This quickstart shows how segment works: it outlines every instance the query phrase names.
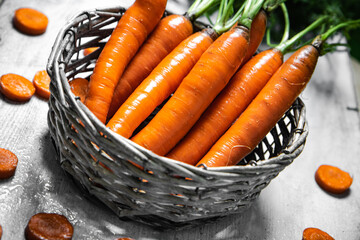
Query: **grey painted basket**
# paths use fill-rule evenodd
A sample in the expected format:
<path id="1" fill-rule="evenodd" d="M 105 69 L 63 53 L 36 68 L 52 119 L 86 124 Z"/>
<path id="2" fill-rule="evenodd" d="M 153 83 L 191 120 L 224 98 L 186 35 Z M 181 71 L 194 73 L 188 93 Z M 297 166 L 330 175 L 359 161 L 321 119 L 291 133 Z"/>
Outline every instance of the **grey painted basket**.
<path id="1" fill-rule="evenodd" d="M 176 228 L 191 226 L 213 220 L 219 217 L 241 212 L 248 208 L 257 197 L 262 189 L 300 154 L 304 146 L 308 131 L 305 116 L 305 107 L 301 100 L 297 99 L 290 109 L 252 153 L 242 160 L 238 166 L 202 169 L 159 156 L 110 131 L 71 92 L 68 81 L 79 76 L 86 77 L 90 76 L 101 48 L 112 30 L 112 26 L 119 20 L 125 9 L 116 7 L 112 9 L 106 9 L 83 12 L 67 23 L 59 33 L 49 58 L 47 70 L 52 79 L 50 87 L 51 95 L 49 102 L 48 123 L 52 139 L 62 167 L 83 189 L 100 200 L 121 218 L 135 220 L 161 229 Z M 99 45 L 99 50 L 83 58 L 82 49 Z M 134 166 L 131 162 L 144 166 L 144 171 Z"/>

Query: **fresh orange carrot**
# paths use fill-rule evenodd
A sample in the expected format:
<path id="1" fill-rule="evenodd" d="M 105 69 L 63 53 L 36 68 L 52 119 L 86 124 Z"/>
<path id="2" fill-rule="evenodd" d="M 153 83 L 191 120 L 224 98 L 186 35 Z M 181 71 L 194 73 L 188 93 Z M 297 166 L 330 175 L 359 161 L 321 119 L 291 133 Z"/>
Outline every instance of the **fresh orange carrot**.
<path id="1" fill-rule="evenodd" d="M 53 213 L 37 213 L 31 217 L 25 229 L 25 236 L 27 240 L 33 240 L 52 239 L 71 240 L 73 235 L 74 230 L 72 225 L 65 216 L 59 214 Z"/>
<path id="2" fill-rule="evenodd" d="M 9 178 L 14 175 L 17 167 L 18 159 L 16 155 L 12 152 L 6 149 L 0 148 L 0 179 L 5 179 Z"/>
<path id="3" fill-rule="evenodd" d="M 319 54 L 318 49 L 312 45 L 306 45 L 297 51 L 282 65 L 256 97 L 236 121 L 216 143 L 212 147 L 206 155 L 201 159 L 197 165 L 204 165 L 208 167 L 230 166 L 236 164 L 244 157 L 254 149 L 257 145 L 273 127 L 295 100 L 304 88 L 311 77 L 316 65 Z"/>
<path id="4" fill-rule="evenodd" d="M 35 93 L 39 96 L 46 99 L 49 99 L 50 95 L 50 91 L 49 86 L 51 81 L 50 77 L 46 71 L 47 70 L 43 70 L 36 72 L 36 73 L 33 79 L 33 83 L 35 87 L 36 91 Z"/>
<path id="5" fill-rule="evenodd" d="M 150 33 L 155 27 L 164 13 L 167 0 L 136 0 L 127 10 L 121 18 L 118 23 L 101 53 L 97 61 L 89 83 L 89 89 L 85 100 L 85 104 L 101 122 L 105 123 L 108 112 L 115 88 L 125 68 Z"/>
<path id="6" fill-rule="evenodd" d="M 343 193 L 349 189 L 351 185 L 353 180 L 349 173 L 346 172 L 337 167 L 328 165 L 321 165 L 316 171 L 315 175 L 315 179 L 319 186 L 325 190 L 325 191 L 336 194 L 340 194 Z"/>
<path id="7" fill-rule="evenodd" d="M 0 224 L 0 240 L 1 240 L 2 236 L 2 231 L 3 233 L 2 227 Z"/>
<path id="8" fill-rule="evenodd" d="M 245 56 L 249 42 L 249 30 L 251 27 L 251 21 L 259 11 L 263 1 L 245 1 L 246 6 L 239 25 L 224 33 L 213 43 L 201 57 L 194 67 L 184 79 L 173 95 L 169 100 L 148 124 L 131 139 L 136 143 L 160 155 L 166 155 L 190 129 L 213 100 L 226 85 L 239 67 Z M 229 22 L 230 27 L 235 24 Z"/>
<path id="9" fill-rule="evenodd" d="M 43 13 L 37 10 L 30 8 L 21 8 L 16 10 L 13 19 L 13 23 L 16 29 L 17 29 L 21 32 L 30 35 L 38 35 L 42 34 L 46 31 L 48 23 L 48 19 L 46 15 Z"/>
<path id="10" fill-rule="evenodd" d="M 98 47 L 88 47 L 90 48 L 85 48 L 83 51 L 83 55 L 86 56 L 90 54 L 98 49 Z"/>
<path id="11" fill-rule="evenodd" d="M 11 100 L 16 101 L 22 102 L 27 101 L 33 96 L 35 92 L 35 88 L 32 82 L 25 78 L 19 75 L 10 73 L 8 74 L 2 75 L 0 79 L 0 92 L 6 97 Z"/>
<path id="12" fill-rule="evenodd" d="M 261 52 L 255 56 L 242 67 L 233 77 L 226 87 L 204 113 L 187 135 L 175 146 L 167 156 L 174 159 L 194 165 L 199 161 L 222 134 L 228 129 L 231 124 L 243 111 L 281 65 L 283 58 L 283 53 L 275 48 Z"/>
<path id="13" fill-rule="evenodd" d="M 290 51 L 293 44 L 297 42 L 307 33 L 322 24 L 327 18 L 321 17 L 309 26 L 294 36 L 290 39 L 284 38 L 280 44 L 272 49 L 261 52 L 248 61 L 232 78 L 229 83 L 204 113 L 195 125 L 190 131 L 171 151 L 167 156 L 174 159 L 194 165 L 201 159 L 216 141 L 223 134 L 245 109 L 265 85 L 272 76 L 283 63 L 283 56 L 286 52 Z"/>
<path id="14" fill-rule="evenodd" d="M 307 228 L 303 231 L 303 235 L 302 240 L 334 240 L 334 238 L 332 237 L 327 233 L 317 228 Z"/>
<path id="15" fill-rule="evenodd" d="M 126 68 L 115 90 L 108 114 L 108 118 L 111 118 L 118 109 L 130 95 L 134 90 L 151 72 L 161 61 L 166 56 L 182 41 L 188 37 L 193 31 L 192 24 L 189 19 L 184 16 L 178 15 L 170 15 L 162 19 L 150 36 Z"/>
<path id="16" fill-rule="evenodd" d="M 71 91 L 75 94 L 74 95 L 79 97 L 81 102 L 83 102 L 84 104 L 85 99 L 88 89 L 89 82 L 87 79 L 81 78 L 76 78 L 72 80 L 69 83 Z"/>
<path id="17" fill-rule="evenodd" d="M 155 69 L 151 73 L 136 89 L 122 105 L 112 118 L 110 120 L 107 125 L 111 130 L 127 138 L 131 136 L 134 130 L 152 113 L 154 109 L 164 101 L 170 94 L 174 92 L 184 78 L 190 71 L 201 56 L 210 45 L 215 37 L 211 29 L 206 29 L 203 31 L 195 33 L 180 43 L 169 55 L 165 57 Z"/>

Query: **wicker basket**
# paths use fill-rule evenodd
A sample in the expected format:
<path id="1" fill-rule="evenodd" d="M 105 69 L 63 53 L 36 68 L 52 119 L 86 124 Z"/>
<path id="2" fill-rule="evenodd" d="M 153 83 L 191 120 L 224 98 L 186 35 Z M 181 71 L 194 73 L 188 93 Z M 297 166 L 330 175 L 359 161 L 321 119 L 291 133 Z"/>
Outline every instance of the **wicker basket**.
<path id="1" fill-rule="evenodd" d="M 308 133 L 303 102 L 298 98 L 290 109 L 252 153 L 242 160 L 238 166 L 202 169 L 159 156 L 110 131 L 71 92 L 68 81 L 79 76 L 86 77 L 90 76 L 96 60 L 115 23 L 119 20 L 125 9 L 119 8 L 97 10 L 84 12 L 74 18 L 60 31 L 49 59 L 47 70 L 52 79 L 50 87 L 51 95 L 49 102 L 48 123 L 51 134 L 62 168 L 68 173 L 88 192 L 99 199 L 121 218 L 136 220 L 158 228 L 177 228 L 199 224 L 227 215 L 241 212 L 248 208 L 257 197 L 262 189 L 301 153 Z M 83 58 L 82 52 L 84 48 L 98 46 L 100 50 Z M 144 171 L 134 166 L 131 162 L 144 166 Z"/>

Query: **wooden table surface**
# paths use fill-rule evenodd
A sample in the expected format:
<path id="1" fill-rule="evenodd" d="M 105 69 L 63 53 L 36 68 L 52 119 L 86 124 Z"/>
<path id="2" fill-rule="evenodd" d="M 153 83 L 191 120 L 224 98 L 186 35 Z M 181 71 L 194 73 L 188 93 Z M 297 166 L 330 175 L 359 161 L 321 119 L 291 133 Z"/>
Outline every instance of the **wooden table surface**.
<path id="1" fill-rule="evenodd" d="M 296 160 L 276 177 L 261 193 L 259 197 L 248 210 L 241 214 L 231 215 L 216 222 L 182 231 L 159 232 L 135 222 L 120 221 L 111 211 L 101 205 L 88 201 L 61 169 L 51 142 L 47 125 L 47 101 L 34 96 L 31 100 L 25 103 L 15 103 L 0 96 L 0 147 L 9 149 L 19 156 L 19 162 L 15 176 L 7 180 L 0 181 L 0 223 L 3 228 L 3 240 L 24 239 L 24 230 L 30 217 L 39 212 L 53 212 L 65 215 L 75 227 L 74 239 L 115 239 L 119 237 L 130 237 L 138 240 L 163 239 L 167 240 L 178 239 L 250 239 L 254 240 L 275 239 L 301 239 L 303 229 L 310 227 L 317 227 L 327 232 L 336 239 L 360 240 L 360 184 L 358 180 L 360 173 L 360 122 L 355 87 L 359 88 L 354 72 L 359 72 L 359 64 L 352 65 L 347 52 L 338 52 L 321 57 L 311 81 L 301 96 L 306 105 L 309 128 L 309 135 L 303 152 Z M 120 5 L 126 7 L 134 1 L 59 0 L 4 0 L 0 6 L 0 75 L 8 73 L 17 73 L 31 80 L 37 70 L 44 70 L 56 36 L 60 28 L 73 16 L 84 10 Z M 315 171 L 320 164 L 335 165 L 349 172 L 355 178 L 349 192 L 339 196 L 333 196 L 321 190 L 314 180 Z M 11 22 L 14 10 L 21 7 L 34 7 L 44 12 L 49 18 L 49 25 L 46 34 L 32 37 L 22 34 L 13 29 Z M 182 1 L 169 1 L 167 9 L 177 13 L 184 12 L 189 3 Z"/>

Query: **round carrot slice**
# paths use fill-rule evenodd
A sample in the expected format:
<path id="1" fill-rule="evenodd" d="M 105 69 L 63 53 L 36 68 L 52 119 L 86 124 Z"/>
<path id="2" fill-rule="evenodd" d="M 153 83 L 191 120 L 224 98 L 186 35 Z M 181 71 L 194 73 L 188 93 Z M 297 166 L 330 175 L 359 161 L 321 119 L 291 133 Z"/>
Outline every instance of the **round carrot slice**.
<path id="1" fill-rule="evenodd" d="M 317 170 L 315 174 L 315 179 L 319 186 L 325 190 L 331 193 L 338 194 L 340 194 L 344 192 L 348 189 L 349 189 L 352 183 L 352 178 L 349 173 L 346 172 L 342 170 L 337 167 L 328 165 L 321 165 Z"/>
<path id="2" fill-rule="evenodd" d="M 11 100 L 17 101 L 21 102 L 29 100 L 34 94 L 35 92 L 35 88 L 32 82 L 25 78 L 19 75 L 10 73 L 8 74 L 2 75 L 0 79 L 0 92 L 6 97 Z"/>
<path id="3" fill-rule="evenodd" d="M 80 97 L 81 102 L 85 103 L 84 102 L 88 89 L 89 81 L 83 78 L 75 78 L 69 82 L 70 88 L 74 94 L 76 96 Z"/>
<path id="4" fill-rule="evenodd" d="M 72 225 L 65 216 L 53 213 L 38 213 L 31 217 L 25 230 L 25 235 L 27 240 L 35 240 L 52 239 L 63 240 L 72 239 L 73 231 L 73 227 Z"/>
<path id="5" fill-rule="evenodd" d="M 14 15 L 13 22 L 14 26 L 21 32 L 30 35 L 38 35 L 42 34 L 46 31 L 48 23 L 48 19 L 46 15 L 39 11 L 31 8 L 21 8 L 16 10 Z"/>
<path id="6" fill-rule="evenodd" d="M 34 77 L 33 82 L 34 85 L 36 90 L 36 94 L 41 97 L 47 99 L 49 99 L 50 95 L 50 90 L 49 88 L 51 80 L 50 77 L 46 71 L 47 70 L 41 70 L 36 73 Z"/>
<path id="7" fill-rule="evenodd" d="M 334 238 L 332 237 L 327 233 L 317 228 L 306 228 L 303 232 L 303 236 L 302 240 L 334 240 Z"/>
<path id="8" fill-rule="evenodd" d="M 5 179 L 9 178 L 15 174 L 15 171 L 17 167 L 18 159 L 16 155 L 12 152 L 6 149 L 0 148 L 0 179 Z"/>
<path id="9" fill-rule="evenodd" d="M 89 55 L 90 54 L 99 48 L 97 47 L 92 47 L 84 49 L 83 54 L 85 56 Z"/>

